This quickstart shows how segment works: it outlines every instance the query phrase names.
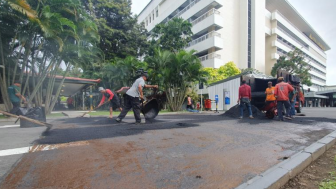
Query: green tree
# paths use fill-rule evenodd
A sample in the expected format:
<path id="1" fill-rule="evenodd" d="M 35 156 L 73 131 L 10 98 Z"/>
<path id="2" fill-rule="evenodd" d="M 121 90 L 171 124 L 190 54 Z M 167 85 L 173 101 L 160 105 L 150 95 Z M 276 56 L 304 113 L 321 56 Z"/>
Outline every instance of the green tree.
<path id="1" fill-rule="evenodd" d="M 34 102 L 37 106 L 41 106 L 44 102 L 47 113 L 52 110 L 61 89 L 60 87 L 56 91 L 56 98 L 51 100 L 56 75 L 62 63 L 67 67 L 63 75 L 61 86 L 68 71 L 71 65 L 75 65 L 86 66 L 97 60 L 99 52 L 96 47 L 96 43 L 99 39 L 96 26 L 88 16 L 80 1 L 76 0 L 64 0 L 60 1 L 56 0 L 51 1 L 43 0 L 38 1 L 28 0 L 0 0 L 0 23 L 5 29 L 0 31 L 0 49 L 7 49 L 1 52 L 2 64 L 6 66 L 4 70 L 11 70 L 1 74 L 1 90 L 5 101 L 10 105 L 9 100 L 6 97 L 7 93 L 5 80 L 9 86 L 15 79 L 20 79 L 23 85 L 22 94 L 30 95 L 29 102 Z M 46 97 L 42 97 L 42 89 L 47 89 Z M 12 30 L 12 34 L 8 35 L 8 30 Z M 9 105 L 5 108 L 10 109 Z"/>
<path id="2" fill-rule="evenodd" d="M 167 51 L 156 50 L 154 57 L 148 58 L 147 60 L 150 71 L 150 76 L 152 77 L 151 82 L 156 84 L 159 83 L 161 88 L 166 91 L 167 97 L 167 101 L 170 111 L 177 111 L 181 110 L 182 105 L 185 99 L 188 89 L 200 80 L 204 82 L 204 77 L 205 73 L 202 69 L 201 63 L 197 56 L 193 55 L 195 51 L 188 52 L 183 50 L 176 53 L 174 53 Z"/>
<path id="3" fill-rule="evenodd" d="M 272 76 L 276 77 L 279 70 L 284 70 L 292 74 L 299 76 L 301 80 L 301 83 L 310 86 L 312 85 L 311 78 L 311 76 L 309 72 L 311 68 L 309 64 L 304 60 L 304 56 L 303 52 L 299 49 L 292 50 L 294 51 L 289 52 L 284 56 L 280 56 L 276 63 L 273 67 L 271 73 Z"/>
<path id="4" fill-rule="evenodd" d="M 233 63 L 235 62 L 229 62 L 217 69 L 213 68 L 204 68 L 204 71 L 207 72 L 208 76 L 207 79 L 207 83 L 210 84 L 227 78 L 233 76 L 237 75 L 241 73 L 240 69 Z"/>
<path id="5" fill-rule="evenodd" d="M 129 56 L 139 57 L 145 54 L 148 46 L 147 35 L 147 31 L 144 26 L 144 24 L 138 24 L 136 15 L 132 15 L 131 8 L 131 0 L 84 0 L 83 3 L 85 8 L 94 19 L 99 31 L 100 39 L 99 47 L 104 53 L 106 60 L 110 61 L 116 58 L 125 58 Z"/>
<path id="6" fill-rule="evenodd" d="M 147 63 L 143 62 L 132 56 L 129 56 L 124 59 L 117 59 L 105 65 L 104 66 L 101 72 L 101 77 L 99 77 L 103 80 L 102 84 L 107 88 L 114 89 L 114 90 L 124 86 L 131 86 L 131 84 L 135 81 L 136 77 L 137 76 L 136 71 L 140 69 L 146 69 L 147 67 Z"/>
<path id="7" fill-rule="evenodd" d="M 180 18 L 174 18 L 167 23 L 163 23 L 156 25 L 152 32 L 151 53 L 152 54 L 154 50 L 155 49 L 160 48 L 164 50 L 168 50 L 168 51 L 177 53 L 178 51 L 183 50 L 192 39 L 191 37 L 193 34 L 191 29 L 193 25 L 189 22 Z"/>
<path id="8" fill-rule="evenodd" d="M 240 69 L 236 66 L 234 62 L 230 61 L 232 62 L 229 62 L 219 68 L 218 71 L 219 75 L 223 75 L 224 77 L 225 78 L 226 78 L 237 75 L 241 73 Z"/>
<path id="9" fill-rule="evenodd" d="M 220 75 L 218 71 L 218 69 L 214 68 L 203 68 L 204 71 L 208 73 L 207 82 L 207 84 L 211 84 L 218 81 L 225 79 L 224 75 Z"/>

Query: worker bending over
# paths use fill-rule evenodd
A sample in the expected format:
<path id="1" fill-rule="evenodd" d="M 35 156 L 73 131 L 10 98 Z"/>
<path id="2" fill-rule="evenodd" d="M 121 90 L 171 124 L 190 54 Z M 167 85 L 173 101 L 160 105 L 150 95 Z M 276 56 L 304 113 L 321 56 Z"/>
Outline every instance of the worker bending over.
<path id="1" fill-rule="evenodd" d="M 98 89 L 102 94 L 103 95 L 101 101 L 98 106 L 98 108 L 102 106 L 104 103 L 107 97 L 110 102 L 110 107 L 109 105 L 110 114 L 109 118 L 112 118 L 113 116 L 113 108 L 119 108 L 120 111 L 122 111 L 122 109 L 120 105 L 120 102 L 118 97 L 114 92 L 109 89 L 104 89 L 103 87 L 99 87 Z"/>

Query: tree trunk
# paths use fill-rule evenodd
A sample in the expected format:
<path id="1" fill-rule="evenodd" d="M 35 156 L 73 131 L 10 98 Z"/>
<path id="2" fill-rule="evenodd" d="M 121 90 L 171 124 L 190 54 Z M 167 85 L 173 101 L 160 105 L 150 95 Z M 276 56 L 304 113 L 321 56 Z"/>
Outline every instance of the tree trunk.
<path id="1" fill-rule="evenodd" d="M 21 56 L 23 48 L 23 44 L 20 49 L 19 53 L 16 59 L 14 70 L 12 80 L 12 84 L 15 82 L 17 69 L 19 62 L 19 60 Z"/>
<path id="2" fill-rule="evenodd" d="M 57 60 L 54 60 L 54 61 L 50 63 L 48 67 L 42 75 L 39 80 L 32 92 L 28 103 L 31 103 L 33 98 L 35 98 L 35 94 L 36 96 L 38 89 L 39 91 L 39 87 L 41 87 L 44 81 L 51 69 L 55 66 L 55 61 Z M 60 60 L 59 60 L 60 62 L 62 61 Z"/>
<path id="3" fill-rule="evenodd" d="M 49 107 L 51 106 L 51 101 L 52 97 L 53 89 L 55 82 L 57 71 L 58 70 L 54 69 L 50 74 L 50 76 L 48 80 L 48 84 L 46 92 L 45 105 L 45 113 L 48 114 Z M 60 64 L 57 64 L 55 68 L 59 68 L 60 66 Z"/>
<path id="4" fill-rule="evenodd" d="M 61 81 L 56 93 L 55 97 L 52 102 L 50 108 L 48 112 L 48 114 L 50 114 L 54 107 L 56 103 L 63 85 L 66 75 L 68 72 L 70 68 L 70 63 L 68 63 L 66 70 L 63 76 L 62 81 Z"/>
<path id="5" fill-rule="evenodd" d="M 3 68 L 1 69 L 3 70 L 2 77 L 0 74 L 0 88 L 2 92 L 2 96 L 6 110 L 9 111 L 12 107 L 12 105 L 9 98 L 7 88 L 6 82 L 5 69 L 5 65 L 3 49 L 2 38 L 1 33 L 0 36 L 0 52 L 1 60 Z"/>

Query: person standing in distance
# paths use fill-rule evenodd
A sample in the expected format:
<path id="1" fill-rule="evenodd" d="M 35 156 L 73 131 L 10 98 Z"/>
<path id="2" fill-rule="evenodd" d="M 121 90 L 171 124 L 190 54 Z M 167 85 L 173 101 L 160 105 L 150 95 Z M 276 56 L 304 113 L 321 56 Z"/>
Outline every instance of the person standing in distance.
<path id="1" fill-rule="evenodd" d="M 251 105 L 251 88 L 250 86 L 246 84 L 246 80 L 242 80 L 242 84 L 239 88 L 239 95 L 237 103 L 241 102 L 240 103 L 240 117 L 238 118 L 242 119 L 243 118 L 244 110 L 244 106 L 246 105 L 248 109 L 249 113 L 249 118 L 252 119 L 254 118 L 252 114 Z"/>
<path id="2" fill-rule="evenodd" d="M 283 77 L 279 77 L 278 79 L 278 83 L 275 87 L 275 96 L 277 100 L 277 109 L 279 120 L 280 121 L 284 121 L 283 112 L 283 107 L 284 105 L 286 109 L 286 113 L 285 118 L 291 120 L 291 119 L 289 116 L 291 106 L 289 100 L 289 93 L 293 91 L 295 89 L 289 84 L 284 82 L 284 78 Z"/>
<path id="3" fill-rule="evenodd" d="M 190 96 L 188 94 L 187 99 L 187 111 L 189 109 L 193 109 L 192 106 L 192 101 Z"/>
<path id="4" fill-rule="evenodd" d="M 12 111 L 11 109 L 10 113 L 13 114 L 17 115 L 17 111 L 18 112 L 20 107 L 20 103 L 21 99 L 26 103 L 26 100 L 24 96 L 22 95 L 21 94 L 21 83 L 19 81 L 15 81 L 14 84 L 9 87 L 8 88 L 8 92 L 10 100 L 13 106 Z"/>
<path id="5" fill-rule="evenodd" d="M 137 124 L 141 123 L 140 110 L 140 99 L 143 100 L 144 98 L 143 92 L 143 88 L 158 88 L 158 86 L 156 85 L 146 85 L 145 82 L 148 78 L 148 74 L 146 73 L 142 73 L 141 77 L 136 80 L 133 84 L 131 88 L 126 92 L 124 108 L 123 109 L 119 116 L 118 116 L 116 120 L 117 122 L 121 122 L 131 108 L 133 108 L 134 118 L 135 116 L 136 124 Z"/>

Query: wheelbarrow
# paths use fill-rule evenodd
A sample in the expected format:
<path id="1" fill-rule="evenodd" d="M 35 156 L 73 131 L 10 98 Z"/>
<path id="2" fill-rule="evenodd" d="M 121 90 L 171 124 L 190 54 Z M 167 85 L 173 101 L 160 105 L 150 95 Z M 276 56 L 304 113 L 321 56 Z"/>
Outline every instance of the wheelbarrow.
<path id="1" fill-rule="evenodd" d="M 266 103 L 264 107 L 260 109 L 262 110 L 261 111 L 265 112 L 265 116 L 270 119 L 273 119 L 276 115 L 277 117 L 277 105 L 276 101 L 274 101 Z"/>
<path id="2" fill-rule="evenodd" d="M 162 103 L 162 95 L 158 94 L 158 90 L 156 89 L 154 89 L 153 92 L 153 94 L 146 97 L 147 99 L 147 101 L 142 101 L 141 110 L 146 119 L 154 119 L 158 114 L 160 110 L 160 103 Z"/>
<path id="3" fill-rule="evenodd" d="M 148 119 L 153 119 L 158 115 L 159 111 L 160 111 L 159 106 L 157 99 L 153 98 L 155 99 L 152 99 L 148 101 L 142 102 L 141 111 L 147 120 Z"/>

